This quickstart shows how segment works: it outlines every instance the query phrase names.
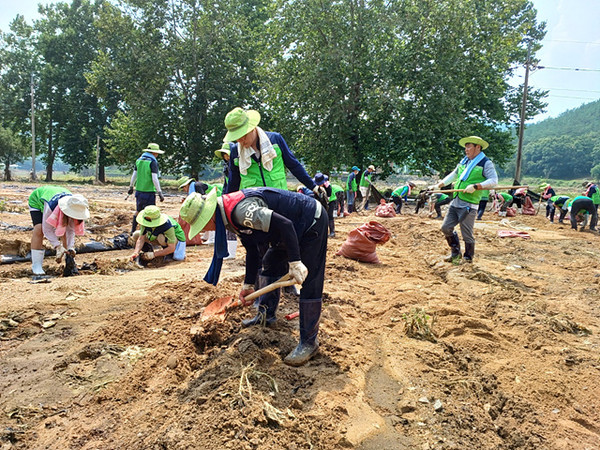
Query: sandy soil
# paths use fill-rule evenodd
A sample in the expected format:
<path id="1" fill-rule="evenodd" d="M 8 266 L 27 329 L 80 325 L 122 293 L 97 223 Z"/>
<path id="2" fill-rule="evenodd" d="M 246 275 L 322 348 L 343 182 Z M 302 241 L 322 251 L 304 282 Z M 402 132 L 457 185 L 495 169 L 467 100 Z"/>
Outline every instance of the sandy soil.
<path id="1" fill-rule="evenodd" d="M 337 221 L 337 237 L 329 240 L 320 355 L 303 368 L 292 368 L 281 363 L 298 339 L 297 320 L 288 321 L 282 316 L 297 310 L 297 299 L 286 295 L 282 300 L 277 327 L 241 329 L 240 320 L 253 314 L 251 309 L 234 310 L 222 324 L 209 322 L 193 340 L 190 332 L 205 305 L 219 297 L 237 294 L 243 277 L 243 249 L 235 260 L 225 261 L 221 281 L 216 288 L 201 281 L 212 257 L 212 246 L 189 247 L 187 261 L 137 269 L 127 262 L 128 250 L 77 255 L 76 262 L 93 267 L 76 277 L 61 277 L 61 267 L 46 257 L 46 272 L 58 275 L 47 283 L 32 283 L 29 262 L 0 266 L 0 449 L 104 449 L 108 448 L 181 449 L 337 449 L 341 448 L 374 449 L 594 449 L 600 447 L 600 379 L 599 330 L 600 236 L 547 222 L 542 216 L 518 216 L 503 223 L 488 213 L 477 225 L 476 263 L 456 265 L 441 262 L 448 249 L 439 230 L 440 222 L 409 212 L 391 219 L 355 214 Z M 119 188 L 75 186 L 70 189 L 91 199 L 90 239 L 106 239 L 128 230 L 134 203 Z M 26 201 L 33 186 L 5 182 L 0 187 L 4 210 L 0 215 L 0 249 L 3 254 L 27 253 L 30 234 L 7 225 L 31 226 Z M 376 249 L 382 264 L 370 265 L 335 256 L 348 232 L 369 220 L 377 220 L 392 232 L 392 240 Z M 497 237 L 497 229 L 529 229 L 531 239 Z M 161 207 L 176 217 L 179 199 L 171 195 Z M 406 332 L 420 325 L 425 338 L 411 337 Z"/>

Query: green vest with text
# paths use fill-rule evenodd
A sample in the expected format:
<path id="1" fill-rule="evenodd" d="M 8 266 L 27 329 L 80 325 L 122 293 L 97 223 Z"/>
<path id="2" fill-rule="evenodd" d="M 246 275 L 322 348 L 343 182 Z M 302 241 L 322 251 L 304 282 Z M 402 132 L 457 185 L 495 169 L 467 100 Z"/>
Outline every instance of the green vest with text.
<path id="1" fill-rule="evenodd" d="M 479 162 L 478 165 L 473 168 L 466 180 L 462 181 L 459 179 L 466 168 L 468 163 L 459 165 L 457 171 L 458 177 L 453 189 L 463 189 L 472 184 L 481 183 L 487 179 L 483 175 L 483 167 L 488 160 L 487 156 Z M 477 190 L 471 194 L 469 194 L 462 192 L 458 192 L 454 193 L 454 197 L 458 196 L 462 200 L 474 204 L 478 204 L 482 196 L 483 192 L 482 190 L 478 191 Z"/>
<path id="2" fill-rule="evenodd" d="M 287 190 L 286 170 L 282 156 L 281 150 L 277 144 L 274 144 L 273 147 L 277 155 L 272 161 L 273 167 L 271 171 L 267 171 L 252 158 L 251 159 L 251 164 L 247 171 L 246 175 L 240 174 L 241 180 L 240 185 L 240 189 L 255 187 L 264 187 L 262 186 L 277 188 Z M 239 167 L 239 159 L 235 158 L 234 164 Z"/>

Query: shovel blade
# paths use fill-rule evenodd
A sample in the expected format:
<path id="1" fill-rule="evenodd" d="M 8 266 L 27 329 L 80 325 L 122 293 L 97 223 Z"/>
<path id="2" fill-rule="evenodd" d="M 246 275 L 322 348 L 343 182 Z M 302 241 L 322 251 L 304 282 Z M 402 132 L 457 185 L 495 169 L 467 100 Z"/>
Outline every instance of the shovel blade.
<path id="1" fill-rule="evenodd" d="M 224 320 L 227 307 L 233 300 L 233 296 L 227 296 L 215 300 L 208 305 L 206 307 L 202 313 L 201 321 L 205 321 L 209 319 L 215 319 Z"/>

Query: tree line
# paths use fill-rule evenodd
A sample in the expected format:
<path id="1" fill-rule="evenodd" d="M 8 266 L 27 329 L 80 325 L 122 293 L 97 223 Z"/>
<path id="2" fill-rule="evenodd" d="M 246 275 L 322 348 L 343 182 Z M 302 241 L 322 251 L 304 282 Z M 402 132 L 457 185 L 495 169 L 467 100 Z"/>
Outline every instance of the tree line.
<path id="1" fill-rule="evenodd" d="M 142 0 L 105 1 L 75 0 L 38 7 L 41 18 L 30 23 L 18 15 L 0 36 L 0 126 L 22 143 L 22 155 L 31 144 L 31 83 L 35 90 L 36 144 L 46 166 L 46 180 L 52 180 L 53 162 L 59 157 L 76 171 L 96 163 L 96 143 L 100 136 L 100 177 L 103 181 L 105 165 L 130 166 L 148 142 L 156 142 L 168 151 L 160 161 L 164 173 L 196 175 L 210 163 L 224 136 L 224 117 L 235 105 L 260 110 L 264 129 L 280 131 L 310 171 L 328 171 L 375 164 L 385 177 L 401 167 L 423 174 L 450 170 L 462 152 L 456 141 L 466 135 L 480 135 L 490 142 L 488 154 L 499 166 L 509 161 L 515 149 L 510 129 L 518 123 L 522 88 L 511 87 L 507 80 L 526 62 L 528 45 L 536 54 L 546 26 L 536 21 L 536 11 L 529 0 L 307 0 L 300 2 L 289 0 L 176 0 L 169 2 Z M 528 118 L 543 110 L 545 91 L 529 90 Z"/>

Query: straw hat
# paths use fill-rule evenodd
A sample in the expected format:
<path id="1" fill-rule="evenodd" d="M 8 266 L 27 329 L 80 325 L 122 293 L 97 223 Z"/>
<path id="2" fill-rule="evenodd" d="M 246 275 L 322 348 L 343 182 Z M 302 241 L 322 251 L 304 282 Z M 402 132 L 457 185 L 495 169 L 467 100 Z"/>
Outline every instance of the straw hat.
<path id="1" fill-rule="evenodd" d="M 69 195 L 61 197 L 58 201 L 58 205 L 63 213 L 67 216 L 79 220 L 87 220 L 90 216 L 88 206 L 88 201 L 80 194 L 76 194 L 74 195 Z"/>
<path id="2" fill-rule="evenodd" d="M 199 233 L 200 233 L 212 217 L 216 209 L 217 203 L 217 190 L 215 186 L 206 196 L 195 192 L 187 196 L 180 210 L 180 217 L 191 226 L 187 238 L 192 239 Z"/>
<path id="3" fill-rule="evenodd" d="M 181 189 L 187 185 L 193 182 L 194 180 L 193 178 L 185 176 L 184 176 L 177 180 L 178 188 L 179 189 Z"/>
<path id="4" fill-rule="evenodd" d="M 168 220 L 168 215 L 161 213 L 159 208 L 155 205 L 149 205 L 137 214 L 136 221 L 141 225 L 145 227 L 152 228 L 158 227 L 163 224 Z"/>
<path id="5" fill-rule="evenodd" d="M 224 154 L 230 155 L 230 146 L 228 142 L 225 142 L 220 149 L 216 150 L 215 151 L 214 153 L 217 158 L 222 159 Z"/>
<path id="6" fill-rule="evenodd" d="M 160 149 L 159 145 L 155 143 L 149 143 L 146 149 L 143 150 L 152 153 L 162 154 L 166 153 L 164 151 Z"/>
<path id="7" fill-rule="evenodd" d="M 489 144 L 484 140 L 480 137 L 476 136 L 469 136 L 459 140 L 459 145 L 463 147 L 465 147 L 467 143 L 471 143 L 473 144 L 480 145 L 483 150 L 488 148 Z"/>
<path id="8" fill-rule="evenodd" d="M 234 142 L 244 136 L 258 126 L 261 117 L 259 112 L 254 110 L 244 110 L 240 107 L 236 107 L 227 114 L 225 120 L 225 126 L 228 130 L 222 142 Z"/>

